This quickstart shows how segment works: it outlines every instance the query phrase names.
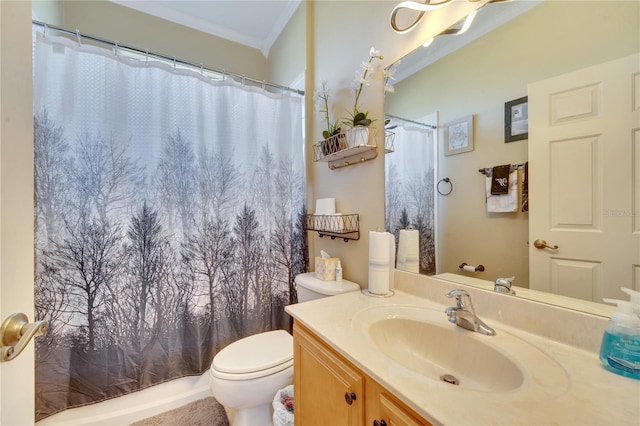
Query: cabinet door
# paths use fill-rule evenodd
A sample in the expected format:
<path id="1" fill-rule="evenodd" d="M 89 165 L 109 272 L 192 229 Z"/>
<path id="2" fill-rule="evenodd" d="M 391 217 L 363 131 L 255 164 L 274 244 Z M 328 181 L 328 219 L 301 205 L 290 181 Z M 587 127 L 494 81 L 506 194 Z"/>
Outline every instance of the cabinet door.
<path id="1" fill-rule="evenodd" d="M 294 418 L 296 426 L 330 425 L 335 426 L 346 425 L 363 426 L 364 406 L 364 379 L 362 374 L 351 366 L 336 353 L 313 337 L 305 328 L 295 322 L 293 331 L 294 341 L 294 395 L 295 407 Z"/>
<path id="2" fill-rule="evenodd" d="M 409 412 L 389 398 L 384 394 L 380 394 L 380 417 L 386 424 L 386 426 L 421 426 L 427 424 L 419 421 L 412 416 Z"/>
<path id="3" fill-rule="evenodd" d="M 366 387 L 366 424 L 369 426 L 430 426 L 431 424 L 422 418 L 410 408 L 392 395 L 382 386 L 372 379 L 367 376 Z"/>

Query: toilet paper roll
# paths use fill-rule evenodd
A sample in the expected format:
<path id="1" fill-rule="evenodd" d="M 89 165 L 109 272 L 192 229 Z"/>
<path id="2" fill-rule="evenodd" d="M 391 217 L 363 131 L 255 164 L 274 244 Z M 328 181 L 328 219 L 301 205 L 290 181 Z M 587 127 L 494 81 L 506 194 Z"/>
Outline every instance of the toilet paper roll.
<path id="1" fill-rule="evenodd" d="M 335 208 L 335 198 L 325 198 L 321 199 L 316 199 L 316 208 L 315 215 L 332 215 L 336 213 Z"/>
<path id="2" fill-rule="evenodd" d="M 462 269 L 465 271 L 476 273 L 476 267 L 474 266 L 468 265 L 464 265 Z"/>
<path id="3" fill-rule="evenodd" d="M 398 259 L 396 267 L 397 269 L 409 272 L 415 273 L 419 273 L 419 259 L 416 257 L 410 258 L 412 257 L 407 257 L 403 259 Z"/>
<path id="4" fill-rule="evenodd" d="M 369 231 L 369 261 L 378 264 L 388 264 L 393 257 L 390 257 L 389 244 L 389 238 L 390 234 L 387 232 L 383 232 Z"/>
<path id="5" fill-rule="evenodd" d="M 395 249 L 395 242 L 393 236 L 387 232 L 380 232 L 370 231 L 369 236 L 369 284 L 368 289 L 372 294 L 383 295 L 389 292 L 393 278 L 393 260 Z"/>
<path id="6" fill-rule="evenodd" d="M 395 254 L 396 250 L 395 237 L 394 235 L 389 233 L 388 237 L 389 241 L 388 240 L 389 252 L 389 264 L 388 268 L 389 272 L 389 288 L 390 290 L 394 288 L 395 264 L 394 259 L 395 261 Z"/>
<path id="7" fill-rule="evenodd" d="M 396 268 L 405 271 L 419 273 L 419 231 L 407 229 L 405 230 L 400 230 L 399 236 L 397 258 Z"/>
<path id="8" fill-rule="evenodd" d="M 389 283 L 389 271 L 390 269 L 388 265 L 379 265 L 369 264 L 369 283 L 368 290 L 373 294 L 380 295 L 384 295 L 388 293 L 390 288 Z"/>

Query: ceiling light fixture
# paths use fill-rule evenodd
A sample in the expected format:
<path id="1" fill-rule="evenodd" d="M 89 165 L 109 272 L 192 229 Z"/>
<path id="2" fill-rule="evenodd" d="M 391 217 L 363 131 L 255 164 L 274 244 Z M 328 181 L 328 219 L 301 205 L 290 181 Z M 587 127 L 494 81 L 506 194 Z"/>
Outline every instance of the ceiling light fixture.
<path id="1" fill-rule="evenodd" d="M 446 34 L 459 35 L 463 34 L 468 31 L 468 30 L 473 22 L 478 12 L 478 9 L 477 9 L 473 11 L 466 17 L 464 22 L 461 28 L 456 30 L 457 29 L 452 29 L 444 30 L 446 31 L 441 34 Z"/>
<path id="2" fill-rule="evenodd" d="M 424 3 L 419 3 L 412 1 L 404 1 L 395 6 L 391 14 L 391 28 L 397 33 L 404 34 L 410 31 L 418 24 L 425 14 L 426 12 L 438 9 L 448 5 L 454 0 L 425 0 Z M 468 15 L 462 27 L 458 30 L 454 30 L 448 29 L 439 34 L 462 34 L 468 30 L 478 10 L 487 4 L 494 3 L 506 3 L 514 0 L 490 0 Z M 412 24 L 404 28 L 399 28 L 396 22 L 396 17 L 399 11 L 406 9 L 420 12 Z M 480 0 L 467 0 L 470 2 L 476 2 Z"/>
<path id="3" fill-rule="evenodd" d="M 429 47 L 433 42 L 435 38 L 436 37 L 433 37 L 424 42 L 422 46 L 425 47 Z"/>
<path id="4" fill-rule="evenodd" d="M 434 37 L 431 38 L 424 42 L 422 46 L 425 47 L 429 47 L 433 42 L 435 38 L 441 35 L 459 35 L 463 34 L 468 31 L 471 25 L 477 14 L 478 10 L 475 10 L 469 14 L 465 19 L 463 25 L 459 28 L 449 28 L 443 31 Z"/>
<path id="5" fill-rule="evenodd" d="M 404 1 L 395 6 L 391 14 L 391 25 L 394 31 L 400 34 L 406 33 L 413 29 L 420 21 L 426 12 L 438 9 L 451 3 L 453 1 L 451 0 L 438 1 L 427 0 L 423 3 L 419 3 L 412 1 Z M 396 21 L 396 17 L 399 12 L 405 9 L 416 11 L 420 12 L 414 22 L 405 28 L 398 28 Z"/>

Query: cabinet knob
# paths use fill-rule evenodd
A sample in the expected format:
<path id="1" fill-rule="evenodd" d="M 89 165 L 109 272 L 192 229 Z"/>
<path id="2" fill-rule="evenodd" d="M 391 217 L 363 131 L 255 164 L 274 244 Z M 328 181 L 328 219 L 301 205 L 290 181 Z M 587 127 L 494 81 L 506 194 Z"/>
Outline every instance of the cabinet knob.
<path id="1" fill-rule="evenodd" d="M 345 396 L 345 401 L 346 401 L 348 405 L 352 405 L 353 403 L 357 398 L 356 399 L 356 394 L 352 392 L 346 392 L 344 396 Z"/>
<path id="2" fill-rule="evenodd" d="M 376 426 L 387 426 L 387 422 L 386 424 L 385 420 L 374 420 L 373 425 Z"/>

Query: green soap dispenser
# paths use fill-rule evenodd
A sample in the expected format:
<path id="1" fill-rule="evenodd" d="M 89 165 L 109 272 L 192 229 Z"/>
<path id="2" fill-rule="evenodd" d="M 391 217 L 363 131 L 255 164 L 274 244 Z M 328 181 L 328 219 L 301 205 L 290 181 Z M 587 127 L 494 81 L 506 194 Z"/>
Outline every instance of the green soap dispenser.
<path id="1" fill-rule="evenodd" d="M 602 299 L 608 303 L 617 304 L 618 309 L 613 314 L 606 326 L 601 345 L 600 352 L 600 359 L 606 369 L 620 375 L 640 380 L 640 318 L 635 314 L 631 302 L 611 299 Z"/>

